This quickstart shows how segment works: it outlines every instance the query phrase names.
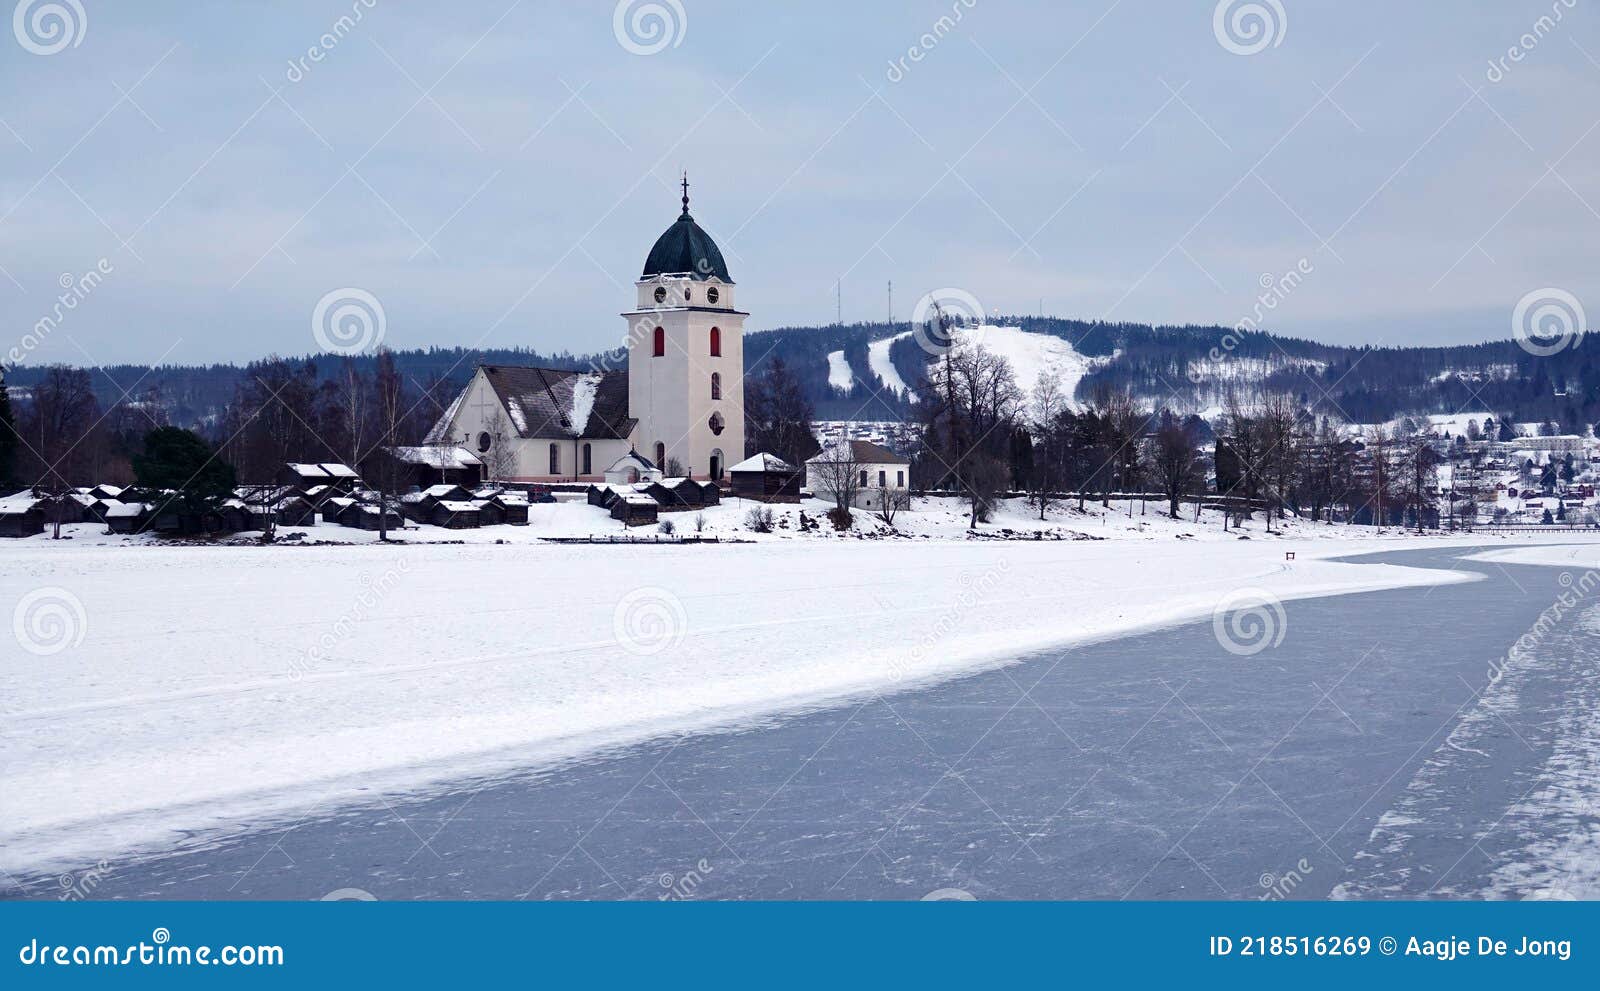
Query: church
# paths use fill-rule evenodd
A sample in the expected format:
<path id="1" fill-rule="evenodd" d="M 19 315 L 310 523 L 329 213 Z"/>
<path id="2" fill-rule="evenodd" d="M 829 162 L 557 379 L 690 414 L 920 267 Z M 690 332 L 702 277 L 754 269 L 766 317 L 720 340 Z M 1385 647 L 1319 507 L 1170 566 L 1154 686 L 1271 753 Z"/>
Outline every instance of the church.
<path id="1" fill-rule="evenodd" d="M 627 321 L 627 370 L 595 369 L 579 371 L 521 366 L 482 365 L 428 434 L 425 444 L 459 445 L 476 454 L 496 480 L 516 483 L 599 482 L 614 465 L 624 462 L 704 480 L 722 480 L 730 463 L 744 459 L 743 323 L 747 314 L 736 309 L 735 287 L 719 248 L 689 213 L 688 182 L 684 178 L 681 214 L 648 251 L 632 308 L 620 315 Z"/>

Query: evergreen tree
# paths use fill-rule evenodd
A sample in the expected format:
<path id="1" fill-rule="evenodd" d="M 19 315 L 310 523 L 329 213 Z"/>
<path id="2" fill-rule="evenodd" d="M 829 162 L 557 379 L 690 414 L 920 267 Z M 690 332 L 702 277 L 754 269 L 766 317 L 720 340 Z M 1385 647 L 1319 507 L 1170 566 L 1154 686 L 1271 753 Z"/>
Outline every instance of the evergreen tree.
<path id="1" fill-rule="evenodd" d="M 192 431 L 173 427 L 161 427 L 146 434 L 143 454 L 134 456 L 132 460 L 137 486 L 159 501 L 163 497 L 159 494 L 170 492 L 172 504 L 183 514 L 197 514 L 214 508 L 231 495 L 235 484 L 235 472 L 232 466 L 220 460 L 208 444 Z"/>

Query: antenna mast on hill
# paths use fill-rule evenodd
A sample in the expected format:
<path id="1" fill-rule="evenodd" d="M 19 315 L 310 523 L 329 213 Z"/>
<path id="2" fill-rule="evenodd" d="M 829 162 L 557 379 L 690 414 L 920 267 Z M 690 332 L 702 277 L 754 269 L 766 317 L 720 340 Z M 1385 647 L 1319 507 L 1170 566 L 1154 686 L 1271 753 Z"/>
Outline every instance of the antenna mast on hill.
<path id="1" fill-rule="evenodd" d="M 842 326 L 842 278 L 836 281 L 836 324 Z"/>
<path id="2" fill-rule="evenodd" d="M 887 284 L 887 310 L 888 324 L 892 327 L 894 322 L 893 315 L 892 290 L 892 279 Z"/>

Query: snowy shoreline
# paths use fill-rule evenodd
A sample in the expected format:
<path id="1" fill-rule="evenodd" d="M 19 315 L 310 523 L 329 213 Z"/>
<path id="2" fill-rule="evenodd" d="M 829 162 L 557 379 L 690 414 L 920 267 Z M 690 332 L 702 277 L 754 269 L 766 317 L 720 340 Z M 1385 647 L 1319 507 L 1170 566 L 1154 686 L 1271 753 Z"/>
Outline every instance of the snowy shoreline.
<path id="1" fill-rule="evenodd" d="M 82 643 L 52 656 L 21 655 L 0 674 L 4 747 L 0 868 L 34 872 L 251 829 L 379 796 L 558 765 L 599 751 L 680 733 L 723 730 L 804 709 L 914 687 L 1020 662 L 1029 655 L 1210 617 L 1231 594 L 1256 591 L 1278 600 L 1475 580 L 1476 574 L 1327 560 L 1335 555 L 1441 545 L 1440 538 L 1377 541 L 896 542 L 794 541 L 678 548 L 474 544 L 316 547 L 278 554 L 245 547 L 66 548 L 35 545 L 10 555 L 0 589 L 12 604 L 41 585 L 66 590 L 83 608 Z M 1219 651 L 1220 663 L 1251 663 Z"/>

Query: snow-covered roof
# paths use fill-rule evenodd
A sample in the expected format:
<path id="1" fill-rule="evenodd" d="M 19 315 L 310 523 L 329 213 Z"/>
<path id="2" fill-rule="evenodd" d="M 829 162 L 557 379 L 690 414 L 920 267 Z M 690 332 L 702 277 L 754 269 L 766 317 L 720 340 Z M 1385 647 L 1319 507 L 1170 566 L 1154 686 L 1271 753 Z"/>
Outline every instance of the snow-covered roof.
<path id="1" fill-rule="evenodd" d="M 127 503 L 115 502 L 108 504 L 104 514 L 109 518 L 123 518 L 136 517 L 142 514 L 146 508 L 143 503 Z"/>
<path id="2" fill-rule="evenodd" d="M 37 507 L 41 500 L 30 492 L 25 491 L 0 499 L 0 514 L 15 514 L 27 512 Z"/>
<path id="3" fill-rule="evenodd" d="M 768 453 L 759 453 L 731 467 L 727 471 L 734 472 L 791 472 L 796 471 L 793 467 L 776 456 Z"/>
<path id="4" fill-rule="evenodd" d="M 287 467 L 295 474 L 305 478 L 317 478 L 324 479 L 330 476 L 322 465 L 314 464 L 289 463 Z"/>
<path id="5" fill-rule="evenodd" d="M 629 505 L 657 505 L 656 501 L 648 495 L 640 493 L 622 493 L 618 497 Z"/>
<path id="6" fill-rule="evenodd" d="M 422 490 L 422 494 L 435 498 L 441 498 L 458 492 L 463 491 L 459 486 L 452 484 L 438 484 Z"/>
<path id="7" fill-rule="evenodd" d="M 347 497 L 334 497 L 327 500 L 325 504 L 334 506 L 339 509 L 343 509 L 355 504 L 357 500 Z"/>
<path id="8" fill-rule="evenodd" d="M 599 372 L 578 376 L 573 382 L 572 391 L 572 406 L 569 416 L 569 421 L 577 436 L 583 436 L 591 413 L 594 407 L 596 395 L 603 376 Z"/>
<path id="9" fill-rule="evenodd" d="M 463 469 L 482 465 L 481 459 L 461 446 L 443 445 L 425 445 L 421 446 L 399 446 L 386 449 L 398 460 L 411 464 L 423 465 L 437 469 Z"/>
<path id="10" fill-rule="evenodd" d="M 442 444 L 449 439 L 451 426 L 462 402 L 465 398 L 467 390 L 463 389 L 454 399 L 441 417 L 433 426 L 424 439 L 424 443 L 430 445 Z"/>
<path id="11" fill-rule="evenodd" d="M 887 448 L 867 440 L 852 440 L 836 441 L 827 445 L 819 453 L 808 460 L 807 464 L 841 463 L 909 465 L 909 460 Z"/>
<path id="12" fill-rule="evenodd" d="M 607 471 L 614 472 L 631 465 L 635 467 L 647 470 L 656 470 L 657 466 L 650 460 L 635 450 L 630 450 L 630 452 L 617 460 Z"/>
<path id="13" fill-rule="evenodd" d="M 478 510 L 481 504 L 469 501 L 445 500 L 438 503 L 439 506 L 452 513 L 472 512 Z"/>
<path id="14" fill-rule="evenodd" d="M 318 466 L 330 476 L 336 478 L 354 478 L 358 477 L 357 472 L 353 469 L 346 465 L 337 463 L 325 463 Z"/>

